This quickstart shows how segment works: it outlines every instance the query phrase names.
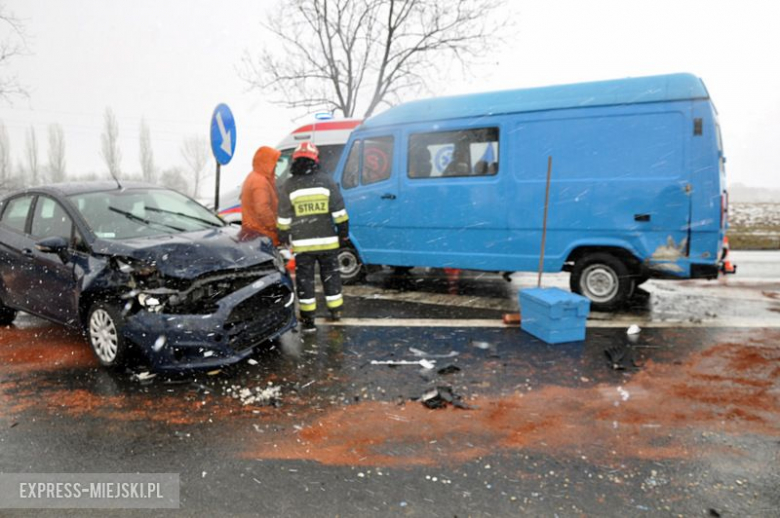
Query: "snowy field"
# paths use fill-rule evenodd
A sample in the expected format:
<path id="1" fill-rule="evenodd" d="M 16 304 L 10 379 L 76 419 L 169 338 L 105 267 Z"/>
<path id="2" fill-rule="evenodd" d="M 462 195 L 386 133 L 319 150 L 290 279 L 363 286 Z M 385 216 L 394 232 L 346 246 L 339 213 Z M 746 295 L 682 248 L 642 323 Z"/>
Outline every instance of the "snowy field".
<path id="1" fill-rule="evenodd" d="M 729 219 L 730 225 L 728 233 L 731 247 L 737 249 L 780 249 L 780 203 L 731 203 L 729 207 Z"/>

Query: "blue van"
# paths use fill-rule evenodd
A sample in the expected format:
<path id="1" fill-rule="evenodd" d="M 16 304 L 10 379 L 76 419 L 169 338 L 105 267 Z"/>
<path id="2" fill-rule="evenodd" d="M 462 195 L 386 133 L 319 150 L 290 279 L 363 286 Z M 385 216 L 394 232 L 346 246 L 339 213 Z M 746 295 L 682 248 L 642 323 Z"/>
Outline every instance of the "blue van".
<path id="1" fill-rule="evenodd" d="M 553 161 L 544 267 L 545 272 L 571 271 L 571 289 L 590 298 L 594 310 L 611 310 L 621 305 L 637 285 L 650 278 L 717 278 L 722 266 L 727 204 L 723 153 L 717 113 L 702 80 L 688 73 L 426 99 L 399 105 L 364 121 L 351 135 L 335 173 L 350 214 L 352 249 L 342 250 L 342 269 L 347 282 L 361 278 L 369 265 L 446 267 L 504 272 L 537 271 L 539 264 L 548 157 Z"/>

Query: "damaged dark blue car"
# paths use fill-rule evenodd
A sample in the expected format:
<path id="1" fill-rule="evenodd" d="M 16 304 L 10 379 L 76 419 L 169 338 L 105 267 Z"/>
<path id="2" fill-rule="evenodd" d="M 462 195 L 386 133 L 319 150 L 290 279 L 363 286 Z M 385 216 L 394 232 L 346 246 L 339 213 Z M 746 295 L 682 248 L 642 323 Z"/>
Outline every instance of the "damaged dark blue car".
<path id="1" fill-rule="evenodd" d="M 59 323 L 83 329 L 100 363 L 107 367 L 127 363 L 134 348 L 142 352 L 156 371 L 222 367 L 250 356 L 257 345 L 273 339 L 295 326 L 293 286 L 284 262 L 268 238 L 230 226 L 195 201 L 175 191 L 139 183 L 126 184 L 91 182 L 63 184 L 32 189 L 10 194 L 0 201 L 0 324 L 9 325 L 21 310 Z"/>

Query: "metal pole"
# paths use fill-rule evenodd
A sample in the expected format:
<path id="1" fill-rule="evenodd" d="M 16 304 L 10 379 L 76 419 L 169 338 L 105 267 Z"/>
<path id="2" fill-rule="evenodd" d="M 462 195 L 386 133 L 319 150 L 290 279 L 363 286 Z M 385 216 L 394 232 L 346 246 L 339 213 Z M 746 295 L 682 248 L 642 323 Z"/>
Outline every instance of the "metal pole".
<path id="1" fill-rule="evenodd" d="M 217 160 L 216 170 L 215 193 L 214 212 L 217 213 L 219 212 L 219 203 L 220 183 L 220 179 L 221 165 Z"/>
<path id="2" fill-rule="evenodd" d="M 541 245 L 541 249 L 539 267 L 537 288 L 541 288 L 545 248 L 549 199 L 550 181 L 551 177 L 552 157 L 548 155 L 548 165 L 546 185 L 544 211 L 543 224 Z"/>

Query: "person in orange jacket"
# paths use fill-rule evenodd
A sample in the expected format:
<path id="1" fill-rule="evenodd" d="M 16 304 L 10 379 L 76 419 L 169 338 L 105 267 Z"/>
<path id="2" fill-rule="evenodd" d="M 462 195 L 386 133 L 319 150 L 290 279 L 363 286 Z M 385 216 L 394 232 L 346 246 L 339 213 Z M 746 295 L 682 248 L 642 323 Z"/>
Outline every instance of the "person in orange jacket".
<path id="1" fill-rule="evenodd" d="M 271 238 L 275 246 L 279 245 L 277 230 L 277 221 L 278 199 L 275 182 L 275 167 L 281 153 L 273 148 L 266 146 L 262 146 L 256 152 L 253 159 L 253 169 L 246 178 L 242 186 L 241 198 L 242 210 L 242 229 L 258 232 Z"/>

